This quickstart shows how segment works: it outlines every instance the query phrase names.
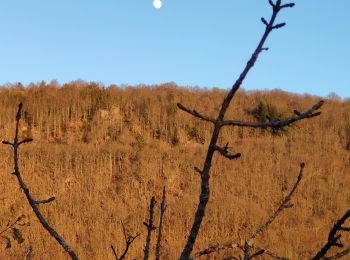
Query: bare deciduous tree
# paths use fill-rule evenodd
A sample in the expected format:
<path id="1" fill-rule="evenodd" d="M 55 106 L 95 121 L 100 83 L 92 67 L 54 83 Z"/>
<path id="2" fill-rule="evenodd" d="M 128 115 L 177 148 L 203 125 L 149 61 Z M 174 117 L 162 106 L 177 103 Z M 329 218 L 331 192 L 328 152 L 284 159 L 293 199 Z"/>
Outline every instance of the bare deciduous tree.
<path id="1" fill-rule="evenodd" d="M 271 118 L 268 122 L 264 123 L 250 122 L 245 122 L 237 120 L 229 120 L 225 119 L 226 112 L 232 100 L 248 73 L 254 65 L 261 52 L 268 49 L 264 45 L 270 33 L 274 30 L 285 26 L 285 23 L 275 24 L 276 17 L 282 9 L 293 7 L 295 3 L 282 4 L 282 0 L 277 0 L 275 3 L 271 0 L 268 1 L 272 8 L 272 16 L 268 22 L 265 18 L 261 18 L 262 23 L 265 25 L 265 31 L 259 43 L 236 82 L 234 84 L 223 101 L 219 112 L 216 118 L 212 118 L 201 113 L 193 109 L 188 108 L 182 104 L 178 103 L 178 108 L 200 119 L 213 124 L 214 127 L 202 169 L 195 167 L 195 170 L 200 174 L 201 180 L 201 190 L 199 198 L 199 202 L 195 214 L 193 223 L 185 245 L 180 257 L 181 260 L 189 259 L 204 217 L 206 208 L 210 195 L 210 187 L 209 183 L 211 166 L 214 153 L 218 152 L 223 156 L 229 159 L 235 159 L 240 157 L 241 153 L 231 154 L 227 143 L 224 147 L 221 147 L 217 144 L 221 128 L 225 126 L 235 126 L 259 128 L 264 128 L 269 127 L 273 129 L 278 129 L 304 119 L 311 118 L 319 115 L 322 113 L 317 111 L 324 103 L 322 100 L 303 113 L 295 110 L 295 116 L 293 117 L 282 120 L 275 120 Z"/>
<path id="2" fill-rule="evenodd" d="M 18 182 L 28 201 L 31 207 L 38 219 L 41 224 L 49 233 L 62 247 L 69 255 L 73 259 L 79 259 L 75 252 L 72 248 L 65 240 L 62 236 L 57 233 L 57 231 L 50 226 L 42 214 L 39 208 L 39 204 L 46 204 L 51 202 L 55 200 L 55 197 L 51 197 L 47 199 L 43 200 L 35 200 L 32 196 L 27 186 L 22 178 L 19 168 L 19 156 L 18 152 L 20 145 L 33 141 L 33 138 L 27 138 L 23 140 L 19 141 L 19 126 L 23 105 L 24 104 L 20 103 L 18 109 L 16 116 L 16 122 L 15 133 L 13 142 L 5 141 L 1 143 L 12 146 L 13 150 L 14 168 L 13 175 L 17 177 Z"/>

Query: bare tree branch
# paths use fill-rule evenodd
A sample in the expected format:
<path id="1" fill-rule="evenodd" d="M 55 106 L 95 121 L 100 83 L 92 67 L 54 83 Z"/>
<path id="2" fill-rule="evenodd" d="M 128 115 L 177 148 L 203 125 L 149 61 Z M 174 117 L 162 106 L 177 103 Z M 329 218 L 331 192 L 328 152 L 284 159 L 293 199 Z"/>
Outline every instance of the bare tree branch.
<path id="1" fill-rule="evenodd" d="M 285 23 L 280 23 L 278 24 L 277 24 L 273 26 L 272 25 L 272 29 L 278 29 L 283 27 L 287 24 Z"/>
<path id="2" fill-rule="evenodd" d="M 337 259 L 341 258 L 349 254 L 350 252 L 350 248 L 348 248 L 346 249 L 341 252 L 334 255 L 330 257 L 323 257 L 322 259 L 326 260 Z"/>
<path id="3" fill-rule="evenodd" d="M 55 200 L 55 197 L 50 197 L 49 199 L 43 200 L 37 200 L 33 202 L 36 204 L 46 204 L 51 202 Z"/>
<path id="4" fill-rule="evenodd" d="M 250 256 L 250 259 L 252 259 L 265 253 L 265 250 L 263 249 L 261 249 L 257 251 Z"/>
<path id="5" fill-rule="evenodd" d="M 254 248 L 259 251 L 256 252 L 261 252 L 262 250 L 264 255 L 265 254 L 271 257 L 272 258 L 280 260 L 289 260 L 288 258 L 284 257 L 282 257 L 271 251 L 265 248 L 252 246 L 252 248 Z"/>
<path id="6" fill-rule="evenodd" d="M 224 244 L 219 244 L 211 246 L 208 248 L 204 250 L 198 252 L 189 257 L 189 259 L 194 259 L 204 255 L 208 255 L 222 250 L 230 249 L 234 249 L 238 248 L 242 249 L 242 246 L 238 244 L 234 243 L 226 243 Z"/>
<path id="7" fill-rule="evenodd" d="M 215 149 L 223 156 L 231 160 L 233 159 L 237 159 L 242 155 L 240 154 L 242 153 L 232 154 L 228 152 L 229 146 L 228 148 L 228 143 L 224 146 L 226 147 L 222 147 L 215 145 Z"/>
<path id="8" fill-rule="evenodd" d="M 157 228 L 153 225 L 154 219 L 154 207 L 156 202 L 154 197 L 153 195 L 150 201 L 149 216 L 149 218 L 148 223 L 144 222 L 143 223 L 147 228 L 148 233 L 147 236 L 146 243 L 144 251 L 144 260 L 148 260 L 149 256 L 150 245 L 151 239 L 151 232 Z"/>
<path id="9" fill-rule="evenodd" d="M 281 5 L 281 9 L 286 8 L 291 8 L 295 6 L 295 4 L 293 3 L 289 3 L 287 4 Z"/>
<path id="10" fill-rule="evenodd" d="M 236 82 L 234 84 L 223 101 L 217 119 L 215 120 L 202 115 L 198 115 L 194 110 L 190 110 L 179 104 L 179 108 L 195 116 L 207 121 L 214 123 L 214 127 L 204 164 L 203 169 L 201 172 L 201 192 L 199 197 L 199 201 L 192 226 L 190 233 L 180 257 L 181 260 L 189 259 L 199 231 L 205 212 L 210 195 L 210 191 L 209 182 L 212 159 L 215 151 L 217 151 L 217 146 L 216 146 L 221 128 L 223 125 L 223 121 L 227 108 L 228 108 L 233 97 L 242 84 L 248 73 L 254 65 L 260 53 L 267 49 L 264 46 L 266 40 L 272 30 L 277 28 L 273 28 L 275 20 L 281 8 L 281 1 L 279 0 L 275 4 L 270 0 L 269 1 L 273 8 L 273 13 L 265 29 L 265 31 L 259 43 Z"/>
<path id="11" fill-rule="evenodd" d="M 2 143 L 6 145 L 10 145 L 13 146 L 13 143 L 12 143 L 8 141 L 2 141 Z"/>
<path id="12" fill-rule="evenodd" d="M 23 140 L 18 143 L 18 145 L 20 145 L 26 143 L 32 142 L 34 140 L 31 138 L 27 138 Z"/>
<path id="13" fill-rule="evenodd" d="M 28 201 L 38 219 L 43 227 L 48 231 L 50 235 L 56 239 L 56 240 L 69 255 L 73 259 L 78 259 L 78 258 L 74 250 L 70 246 L 64 239 L 63 237 L 58 234 L 56 230 L 51 227 L 43 216 L 38 207 L 38 201 L 33 199 L 28 188 L 24 182 L 22 178 L 19 170 L 18 153 L 19 145 L 23 143 L 29 142 L 30 138 L 24 140 L 19 142 L 18 140 L 19 126 L 19 122 L 20 122 L 23 105 L 24 104 L 20 103 L 18 109 L 16 116 L 16 123 L 15 134 L 13 143 L 7 141 L 3 141 L 4 144 L 11 144 L 13 148 L 14 168 L 14 174 L 17 178 L 18 182 Z M 50 200 L 52 201 L 52 197 L 48 200 L 46 202 Z M 39 205 L 41 203 L 44 201 L 39 201 Z"/>
<path id="14" fill-rule="evenodd" d="M 121 260 L 125 259 L 126 256 L 131 245 L 138 236 L 140 236 L 140 234 L 138 234 L 135 236 L 127 235 L 126 232 L 125 227 L 123 222 L 121 220 L 122 230 L 123 228 L 123 233 L 125 241 L 125 247 L 124 251 L 120 257 L 118 257 L 118 255 L 113 245 L 111 245 L 111 248 L 116 259 L 117 260 Z"/>
<path id="15" fill-rule="evenodd" d="M 239 126 L 244 127 L 261 128 L 265 128 L 270 127 L 276 129 L 289 125 L 293 123 L 301 120 L 318 116 L 322 113 L 320 112 L 314 112 L 316 111 L 321 108 L 321 107 L 324 103 L 324 101 L 322 100 L 303 113 L 298 112 L 300 111 L 294 110 L 294 112 L 297 116 L 282 120 L 265 122 L 264 123 L 256 122 L 246 122 L 234 120 L 226 120 L 222 123 L 224 127 L 225 126 Z"/>
<path id="16" fill-rule="evenodd" d="M 158 234 L 156 246 L 156 260 L 159 260 L 160 258 L 161 243 L 162 237 L 162 230 L 164 213 L 165 213 L 167 207 L 166 202 L 166 191 L 165 187 L 163 187 L 163 191 L 162 200 L 160 207 L 160 217 L 159 221 Z"/>
<path id="17" fill-rule="evenodd" d="M 285 208 L 290 208 L 292 205 L 290 203 L 291 198 L 293 194 L 298 186 L 302 178 L 305 165 L 306 164 L 302 163 L 300 165 L 300 171 L 296 181 L 291 190 L 288 194 L 282 201 L 280 205 L 276 211 L 270 216 L 266 223 L 265 223 L 258 228 L 253 234 L 250 239 L 250 241 L 253 241 L 256 237 L 260 235 L 265 231 L 266 231 L 269 226 L 276 218 Z"/>
<path id="18" fill-rule="evenodd" d="M 120 260 L 119 259 L 118 255 L 113 245 L 111 245 L 111 248 L 116 259 L 116 260 Z"/>
<path id="19" fill-rule="evenodd" d="M 180 103 L 177 103 L 177 107 L 182 110 L 200 119 L 208 122 L 215 123 L 215 119 L 209 117 L 201 114 L 195 110 L 192 110 L 186 107 Z"/>
<path id="20" fill-rule="evenodd" d="M 268 23 L 264 17 L 261 18 L 262 23 L 266 25 L 267 27 L 268 25 Z"/>
<path id="21" fill-rule="evenodd" d="M 316 260 L 324 258 L 327 252 L 333 247 L 344 247 L 342 246 L 344 245 L 339 242 L 338 242 L 341 236 L 341 234 L 337 234 L 337 232 L 342 231 L 348 232 L 350 230 L 346 227 L 343 227 L 343 225 L 347 219 L 350 219 L 350 208 L 334 225 L 330 231 L 328 237 L 328 241 L 311 260 Z M 350 252 L 347 250 L 345 250 L 340 254 L 345 253 L 344 255 L 348 254 Z M 337 258 L 332 258 L 335 259 Z"/>

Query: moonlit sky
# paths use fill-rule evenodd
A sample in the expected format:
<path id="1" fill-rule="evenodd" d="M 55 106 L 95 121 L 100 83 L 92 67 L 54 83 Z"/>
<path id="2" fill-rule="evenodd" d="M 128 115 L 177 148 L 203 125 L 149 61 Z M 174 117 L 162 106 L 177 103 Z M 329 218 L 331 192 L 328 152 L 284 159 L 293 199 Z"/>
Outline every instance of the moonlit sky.
<path id="1" fill-rule="evenodd" d="M 260 17 L 269 18 L 271 10 L 267 0 L 163 0 L 162 9 L 154 9 L 152 0 L 5 0 L 0 2 L 0 84 L 21 82 L 25 84 L 33 82 L 57 80 L 61 84 L 78 79 L 101 82 L 107 86 L 111 84 L 157 84 L 173 81 L 182 86 L 189 86 L 229 88 L 234 82 L 246 63 L 264 30 Z M 292 9 L 287 9 L 280 14 L 279 21 L 287 21 L 287 26 L 273 33 L 266 44 L 271 50 L 263 53 L 243 85 L 246 90 L 279 88 L 286 91 L 326 96 L 332 91 L 344 98 L 350 96 L 350 20 L 349 16 L 350 0 L 327 1 L 323 0 L 295 0 L 296 6 Z"/>

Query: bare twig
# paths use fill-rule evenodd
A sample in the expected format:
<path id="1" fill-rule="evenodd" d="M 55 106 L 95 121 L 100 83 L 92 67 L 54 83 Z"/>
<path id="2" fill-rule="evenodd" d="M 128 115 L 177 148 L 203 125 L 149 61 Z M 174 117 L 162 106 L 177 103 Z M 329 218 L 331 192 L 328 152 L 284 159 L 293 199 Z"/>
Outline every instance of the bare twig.
<path id="1" fill-rule="evenodd" d="M 253 241 L 256 237 L 260 235 L 265 231 L 266 231 L 269 226 L 276 218 L 285 208 L 289 208 L 293 205 L 290 202 L 292 196 L 299 184 L 302 178 L 305 165 L 306 164 L 302 163 L 300 165 L 300 171 L 296 181 L 291 190 L 288 194 L 282 201 L 280 205 L 277 209 L 269 218 L 266 223 L 265 223 L 258 228 L 253 234 L 250 239 L 250 241 Z"/>
<path id="2" fill-rule="evenodd" d="M 225 113 L 233 97 L 240 87 L 248 73 L 254 65 L 260 53 L 267 48 L 264 47 L 265 42 L 271 31 L 282 26 L 283 25 L 274 25 L 276 17 L 281 9 L 282 9 L 281 0 L 277 0 L 276 5 L 270 0 L 270 4 L 272 5 L 273 12 L 269 21 L 265 27 L 265 31 L 258 45 L 241 74 L 228 93 L 223 102 L 216 120 L 211 119 L 185 107 L 181 104 L 178 104 L 178 107 L 194 116 L 206 121 L 213 122 L 214 127 L 207 153 L 204 163 L 203 170 L 200 171 L 201 181 L 201 192 L 199 197 L 199 201 L 195 215 L 190 233 L 180 257 L 181 260 L 189 259 L 199 231 L 205 212 L 207 204 L 209 200 L 210 192 L 209 182 L 211 165 L 213 156 L 217 148 L 217 142 L 222 125 L 223 127 Z M 292 7 L 290 3 L 288 7 Z"/>
<path id="3" fill-rule="evenodd" d="M 215 119 L 209 117 L 201 114 L 195 110 L 192 110 L 179 103 L 177 103 L 178 108 L 196 117 L 200 119 L 208 122 L 215 123 Z"/>
<path id="4" fill-rule="evenodd" d="M 43 200 L 37 200 L 33 202 L 36 204 L 46 204 L 51 202 L 55 200 L 55 197 L 50 197 L 49 199 Z"/>
<path id="5" fill-rule="evenodd" d="M 233 159 L 237 159 L 242 155 L 240 154 L 242 153 L 232 154 L 228 152 L 229 146 L 228 148 L 228 143 L 224 146 L 226 147 L 222 147 L 215 145 L 215 149 L 223 156 L 231 160 Z"/>
<path id="6" fill-rule="evenodd" d="M 324 258 L 327 252 L 333 247 L 338 247 L 342 249 L 343 245 L 339 240 L 341 238 L 341 234 L 338 234 L 339 231 L 343 231 L 348 232 L 350 231 L 349 227 L 344 227 L 343 225 L 347 219 L 350 219 L 350 208 L 334 225 L 330 231 L 328 236 L 328 240 L 327 242 L 312 259 L 312 260 L 316 260 Z M 347 254 L 350 252 L 349 250 L 343 250 L 345 251 L 341 252 L 338 258 Z M 337 258 L 333 258 L 331 259 L 335 259 Z"/>
<path id="7" fill-rule="evenodd" d="M 252 259 L 261 255 L 265 253 L 265 250 L 263 249 L 261 249 L 257 251 L 250 256 L 250 259 Z"/>
<path id="8" fill-rule="evenodd" d="M 119 259 L 118 255 L 113 245 L 111 245 L 111 248 L 116 259 L 116 260 L 120 260 Z"/>
<path id="9" fill-rule="evenodd" d="M 239 126 L 244 127 L 261 128 L 265 128 L 269 127 L 274 129 L 278 129 L 286 126 L 303 119 L 311 118 L 316 116 L 320 116 L 321 112 L 314 112 L 316 111 L 321 108 L 321 107 L 324 103 L 323 99 L 314 105 L 304 113 L 301 113 L 295 109 L 294 112 L 297 116 L 289 118 L 282 120 L 276 120 L 278 121 L 270 120 L 272 121 L 262 123 L 258 122 L 247 122 L 232 120 L 226 120 L 222 122 L 223 126 Z"/>
<path id="10" fill-rule="evenodd" d="M 148 224 L 147 222 L 143 222 L 143 223 L 147 228 L 148 233 L 147 236 L 146 243 L 144 251 L 144 260 L 148 260 L 149 256 L 150 245 L 151 239 L 151 232 L 157 228 L 153 225 L 154 219 L 154 207 L 156 202 L 154 197 L 153 195 L 150 201 L 149 216 Z"/>
<path id="11" fill-rule="evenodd" d="M 223 244 L 219 244 L 211 246 L 208 248 L 204 250 L 198 252 L 189 257 L 189 259 L 194 259 L 204 255 L 208 255 L 222 250 L 231 249 L 237 249 L 235 248 L 243 249 L 242 246 L 236 243 L 227 243 Z"/>
<path id="12" fill-rule="evenodd" d="M 263 250 L 263 254 L 265 254 L 271 257 L 272 258 L 280 260 L 288 260 L 288 258 L 284 257 L 282 257 L 271 251 L 265 248 L 252 246 L 252 248 L 254 248 L 258 250 L 257 252 L 262 252 Z"/>
<path id="13" fill-rule="evenodd" d="M 336 254 L 330 257 L 325 257 L 325 256 L 321 259 L 327 260 L 338 259 L 343 257 L 349 254 L 350 252 L 350 248 L 348 248 L 344 250 L 339 253 Z"/>
<path id="14" fill-rule="evenodd" d="M 164 213 L 165 213 L 167 207 L 166 202 L 166 191 L 165 187 L 163 187 L 163 191 L 162 200 L 160 207 L 160 217 L 159 221 L 158 234 L 156 246 L 156 260 L 159 260 L 160 258 L 161 243 L 162 237 L 162 230 Z"/>
<path id="15" fill-rule="evenodd" d="M 123 233 L 125 241 L 125 247 L 124 251 L 120 257 L 118 257 L 118 255 L 113 245 L 111 245 L 111 248 L 116 259 L 117 260 L 121 260 L 125 259 L 126 256 L 131 245 L 138 236 L 140 236 L 140 234 L 135 235 L 137 236 L 128 235 L 126 234 L 126 230 L 123 222 L 121 220 L 122 230 L 123 228 Z"/>
<path id="16" fill-rule="evenodd" d="M 33 199 L 27 186 L 24 182 L 22 178 L 19 170 L 18 153 L 19 146 L 32 140 L 31 138 L 25 139 L 22 141 L 18 141 L 19 125 L 23 104 L 20 102 L 16 116 L 16 123 L 15 134 L 14 139 L 12 143 L 8 141 L 3 141 L 4 145 L 5 144 L 11 145 L 13 147 L 14 169 L 14 173 L 13 173 L 16 177 L 20 186 L 26 197 L 30 205 L 38 219 L 44 228 L 48 231 L 50 235 L 56 239 L 56 240 L 69 255 L 73 259 L 78 259 L 78 258 L 74 250 L 70 246 L 64 239 L 63 237 L 58 234 L 56 230 L 51 227 L 43 216 L 38 207 L 38 204 L 45 203 L 49 202 L 53 200 L 52 198 L 42 201 L 38 201 Z"/>

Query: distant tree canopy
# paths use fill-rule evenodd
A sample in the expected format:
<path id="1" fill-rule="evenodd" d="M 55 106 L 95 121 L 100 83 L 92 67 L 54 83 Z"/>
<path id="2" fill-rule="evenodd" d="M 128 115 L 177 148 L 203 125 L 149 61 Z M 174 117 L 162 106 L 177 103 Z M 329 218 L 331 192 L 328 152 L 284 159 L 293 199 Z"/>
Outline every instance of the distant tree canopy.
<path id="1" fill-rule="evenodd" d="M 258 121 L 263 123 L 272 120 L 282 120 L 287 118 L 291 116 L 291 113 L 282 109 L 271 103 L 269 103 L 265 101 L 260 101 L 258 105 L 252 110 L 250 112 Z M 274 135 L 278 135 L 287 134 L 288 129 L 292 126 L 287 126 L 277 129 L 273 129 L 269 128 L 264 130 L 266 131 L 273 134 Z"/>
<path id="2" fill-rule="evenodd" d="M 16 110 L 15 104 L 23 102 L 25 106 L 24 118 L 25 125 L 22 130 L 23 135 L 34 137 L 42 142 L 61 143 L 70 143 L 74 142 L 93 143 L 127 142 L 141 148 L 152 139 L 164 141 L 171 145 L 176 145 L 189 142 L 203 144 L 209 140 L 210 125 L 201 123 L 200 120 L 190 118 L 177 111 L 176 102 L 183 102 L 198 108 L 199 112 L 207 112 L 213 117 L 226 91 L 218 89 L 182 88 L 173 83 L 169 83 L 157 86 L 147 86 L 143 85 L 120 87 L 114 85 L 107 87 L 95 82 L 74 81 L 60 86 L 56 81 L 48 83 L 42 82 L 25 87 L 21 84 L 15 84 L 0 87 L 0 131 L 7 131 L 6 127 L 14 119 L 10 117 Z M 268 92 L 264 91 L 248 92 L 241 90 L 235 97 L 237 105 L 233 105 L 228 113 L 228 117 L 249 121 L 267 122 L 269 120 L 281 120 L 294 114 L 292 108 L 304 109 L 316 101 L 318 97 L 296 95 L 277 90 Z M 332 99 L 327 104 L 332 107 L 326 115 L 309 123 L 315 132 L 320 131 L 314 122 L 319 122 L 322 126 L 334 130 L 339 136 L 344 148 L 349 148 L 350 137 L 348 127 L 350 123 L 350 102 Z M 290 133 L 290 126 L 278 129 L 253 130 L 249 129 L 225 129 L 225 133 L 233 137 L 241 138 L 260 135 L 286 136 Z M 199 98 L 192 99 L 195 96 Z"/>

